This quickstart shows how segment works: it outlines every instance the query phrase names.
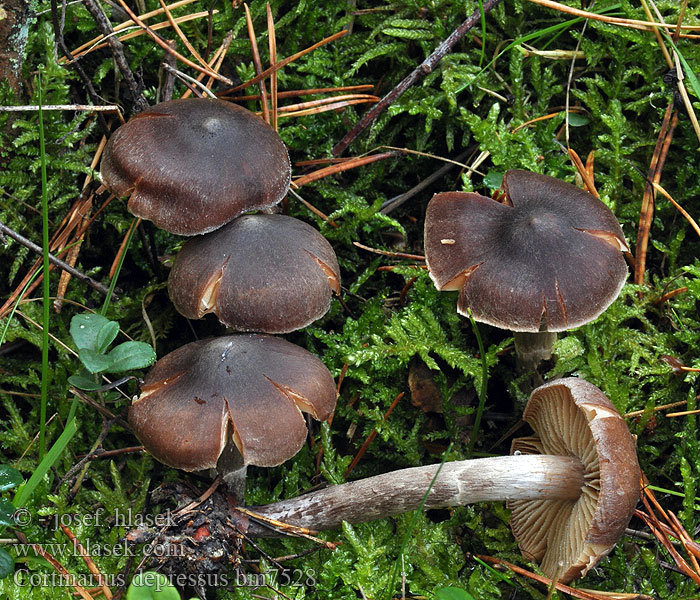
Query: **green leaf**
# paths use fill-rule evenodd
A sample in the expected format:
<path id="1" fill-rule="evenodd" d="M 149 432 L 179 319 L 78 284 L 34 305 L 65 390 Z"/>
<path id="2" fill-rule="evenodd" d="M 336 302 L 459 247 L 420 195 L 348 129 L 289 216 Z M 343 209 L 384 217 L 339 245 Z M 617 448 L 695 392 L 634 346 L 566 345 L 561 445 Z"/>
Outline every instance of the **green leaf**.
<path id="1" fill-rule="evenodd" d="M 572 127 L 581 127 L 590 124 L 590 118 L 584 115 L 576 113 L 569 113 L 569 125 Z"/>
<path id="2" fill-rule="evenodd" d="M 98 337 L 102 328 L 110 322 L 107 318 L 98 314 L 84 313 L 76 315 L 71 319 L 70 332 L 75 344 L 78 349 L 87 348 L 97 352 L 98 349 Z"/>
<path id="3" fill-rule="evenodd" d="M 422 29 L 414 29 L 392 28 L 385 28 L 381 31 L 386 35 L 399 38 L 413 40 L 426 40 L 434 38 L 434 34 L 430 31 Z"/>
<path id="4" fill-rule="evenodd" d="M 102 326 L 98 332 L 96 342 L 96 349 L 98 353 L 103 354 L 118 334 L 119 330 L 119 326 L 117 322 L 113 321 L 109 321 Z"/>
<path id="5" fill-rule="evenodd" d="M 678 49 L 671 38 L 667 34 L 662 32 L 663 36 L 676 52 L 683 68 L 684 74 L 691 84 L 691 88 L 696 96 L 696 97 L 700 98 L 700 83 L 695 75 L 692 67 L 688 63 L 683 54 Z"/>
<path id="6" fill-rule="evenodd" d="M 127 591 L 126 600 L 180 600 L 180 596 L 176 588 L 171 585 L 167 577 L 157 572 L 147 571 L 135 575 Z"/>
<path id="7" fill-rule="evenodd" d="M 85 370 L 83 370 L 85 374 L 81 373 L 80 374 L 72 375 L 68 377 L 68 382 L 73 386 L 79 389 L 88 391 L 92 391 L 100 389 L 101 385 L 86 375 L 90 374 Z"/>
<path id="8" fill-rule="evenodd" d="M 16 523 L 14 519 L 14 514 L 16 509 L 10 500 L 4 498 L 0 498 L 0 525 L 9 526 L 16 526 Z"/>
<path id="9" fill-rule="evenodd" d="M 350 76 L 354 75 L 362 66 L 371 60 L 378 57 L 395 53 L 402 51 L 404 47 L 402 42 L 393 42 L 386 44 L 380 44 L 373 46 L 359 57 L 353 64 L 347 75 Z"/>
<path id="10" fill-rule="evenodd" d="M 110 368 L 113 362 L 109 357 L 99 353 L 92 349 L 84 347 L 79 349 L 78 352 L 80 360 L 88 371 L 93 374 L 102 372 Z"/>
<path id="11" fill-rule="evenodd" d="M 8 465 L 0 465 L 0 492 L 4 492 L 17 486 L 23 482 L 23 476 L 19 471 Z"/>
<path id="12" fill-rule="evenodd" d="M 489 170 L 483 180 L 484 185 L 490 189 L 495 190 L 501 187 L 504 173 L 503 171 Z"/>
<path id="13" fill-rule="evenodd" d="M 152 364 L 156 358 L 155 352 L 151 346 L 143 342 L 132 341 L 121 344 L 114 348 L 107 356 L 110 362 L 107 372 L 114 373 L 143 368 Z"/>
<path id="14" fill-rule="evenodd" d="M 7 577 L 14 571 L 14 562 L 12 558 L 4 549 L 0 548 L 0 579 Z"/>
<path id="15" fill-rule="evenodd" d="M 435 590 L 435 596 L 437 600 L 474 600 L 473 596 L 464 590 L 464 589 L 451 586 L 440 588 Z"/>

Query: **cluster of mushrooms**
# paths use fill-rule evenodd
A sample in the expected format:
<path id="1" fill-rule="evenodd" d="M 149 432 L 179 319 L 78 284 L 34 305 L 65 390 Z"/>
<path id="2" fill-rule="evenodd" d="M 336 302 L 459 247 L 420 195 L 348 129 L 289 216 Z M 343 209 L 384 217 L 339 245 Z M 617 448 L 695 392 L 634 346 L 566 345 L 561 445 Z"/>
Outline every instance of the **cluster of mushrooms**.
<path id="1" fill-rule="evenodd" d="M 169 296 L 177 310 L 187 318 L 198 319 L 213 311 L 223 324 L 240 333 L 190 343 L 160 359 L 146 377 L 139 396 L 129 409 L 129 424 L 148 452 L 166 465 L 189 471 L 217 468 L 239 501 L 243 503 L 246 465 L 276 466 L 295 455 L 308 436 L 304 412 L 318 419 L 327 419 L 335 409 L 336 391 L 331 373 L 314 354 L 272 334 L 287 333 L 303 327 L 327 313 L 332 293 L 340 290 L 339 266 L 333 248 L 317 230 L 302 221 L 279 214 L 243 214 L 272 208 L 284 198 L 290 185 L 291 169 L 286 147 L 275 131 L 264 121 L 242 107 L 219 100 L 191 99 L 167 101 L 136 115 L 116 131 L 107 144 L 100 167 L 103 184 L 118 196 L 129 196 L 129 212 L 175 234 L 190 236 L 174 260 L 168 281 Z"/>
<path id="2" fill-rule="evenodd" d="M 191 236 L 174 261 L 167 287 L 176 309 L 190 319 L 214 312 L 223 324 L 242 333 L 193 342 L 158 360 L 129 410 L 129 423 L 148 452 L 167 465 L 190 471 L 216 468 L 242 504 L 246 465 L 278 466 L 302 447 L 307 434 L 303 411 L 318 419 L 327 419 L 335 408 L 336 392 L 332 376 L 316 356 L 272 334 L 291 332 L 324 315 L 340 285 L 339 265 L 330 244 L 310 225 L 279 214 L 242 214 L 271 208 L 285 196 L 290 182 L 290 163 L 283 142 L 265 122 L 244 109 L 217 99 L 168 101 L 138 115 L 116 131 L 106 147 L 101 169 L 104 184 L 118 196 L 129 196 L 129 211 L 173 233 Z M 584 574 L 612 549 L 627 525 L 638 499 L 640 473 L 633 436 L 608 398 L 594 385 L 577 378 L 561 378 L 536 388 L 523 414 L 536 435 L 513 441 L 512 456 L 471 460 L 402 470 L 315 491 L 273 504 L 251 508 L 259 515 L 316 531 L 384 517 L 418 508 L 427 491 L 426 509 L 493 500 L 506 500 L 512 510 L 511 526 L 525 556 L 539 562 L 545 575 L 564 583 Z M 538 361 L 551 352 L 552 334 L 595 319 L 618 295 L 626 275 L 624 236 L 613 214 L 594 196 L 554 178 L 511 170 L 504 175 L 504 195 L 496 199 L 458 192 L 437 194 L 428 205 L 425 226 L 425 251 L 430 274 L 438 290 L 460 290 L 458 312 L 515 332 L 518 355 L 527 363 L 533 347 Z M 271 530 L 250 521 L 248 535 L 271 536 Z"/>

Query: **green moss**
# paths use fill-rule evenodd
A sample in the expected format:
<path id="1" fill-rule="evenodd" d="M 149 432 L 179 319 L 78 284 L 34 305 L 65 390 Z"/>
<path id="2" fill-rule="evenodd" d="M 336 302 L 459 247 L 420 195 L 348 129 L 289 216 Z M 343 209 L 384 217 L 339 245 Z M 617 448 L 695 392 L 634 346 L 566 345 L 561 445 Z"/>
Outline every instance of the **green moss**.
<path id="1" fill-rule="evenodd" d="M 423 156 L 401 155 L 304 186 L 299 192 L 334 222 L 322 222 L 291 197 L 288 212 L 318 226 L 337 251 L 343 278 L 343 306 L 335 300 L 327 317 L 287 338 L 319 354 L 336 378 L 347 364 L 334 421 L 313 429 L 310 445 L 282 468 L 250 470 L 249 502 L 264 503 L 303 492 L 320 480 L 339 484 L 362 443 L 374 429 L 378 436 L 348 478 L 368 476 L 392 469 L 437 462 L 451 440 L 450 461 L 466 455 L 469 424 L 482 378 L 482 360 L 470 324 L 455 313 L 455 293 L 438 293 L 417 261 L 391 259 L 358 249 L 353 242 L 389 250 L 421 254 L 424 205 L 436 191 L 464 189 L 490 193 L 505 169 L 524 168 L 575 182 L 576 173 L 565 152 L 564 107 L 567 101 L 583 118 L 570 126 L 569 145 L 583 158 L 594 152 L 596 185 L 604 202 L 614 210 L 631 245 L 635 246 L 645 180 L 663 115 L 674 89 L 663 80 L 667 67 L 652 33 L 584 21 L 519 0 L 506 0 L 486 18 L 486 36 L 472 30 L 432 72 L 397 99 L 349 149 L 355 155 L 385 144 L 452 158 L 469 147 L 468 163 L 484 151 L 489 156 L 468 179 L 456 169 L 387 216 L 378 211 L 383 202 L 414 187 L 443 164 Z M 681 401 L 696 408 L 697 374 L 674 372 L 665 356 L 699 368 L 700 245 L 696 234 L 670 203 L 657 197 L 644 286 L 628 284 L 614 304 L 595 322 L 560 336 L 547 377 L 581 376 L 602 388 L 621 412 L 645 411 L 628 422 L 638 438 L 639 459 L 650 482 L 680 495 L 656 494 L 691 533 L 697 530 L 699 448 L 695 416 L 669 418 L 653 411 L 654 406 Z M 306 539 L 265 540 L 248 552 L 268 575 L 267 587 L 235 586 L 218 592 L 219 598 L 275 597 L 275 588 L 291 598 L 389 598 L 391 570 L 402 556 L 407 592 L 431 598 L 438 587 L 458 586 L 477 598 L 546 598 L 546 590 L 516 575 L 505 583 L 500 574 L 475 561 L 472 554 L 489 554 L 531 568 L 519 554 L 507 526 L 508 510 L 495 503 L 421 515 L 406 547 L 400 547 L 412 515 L 326 532 L 324 538 L 342 543 L 334 550 L 322 549 L 284 564 L 302 574 L 303 586 L 272 578 L 269 557 L 301 553 L 314 545 Z M 273 0 L 279 57 L 286 57 L 346 27 L 351 33 L 287 66 L 279 74 L 280 90 L 371 84 L 382 97 L 428 56 L 478 6 L 478 2 L 400 0 L 391 4 Z M 33 541 L 66 545 L 66 537 L 49 522 L 56 515 L 76 515 L 71 527 L 84 543 L 115 545 L 128 528 L 76 519 L 80 515 L 145 509 L 148 514 L 167 508 L 148 504 L 148 491 L 163 481 L 185 480 L 203 490 L 207 481 L 160 466 L 147 456 L 131 454 L 88 462 L 78 482 L 59 480 L 95 444 L 105 421 L 89 404 L 77 405 L 78 434 L 27 505 L 35 520 L 21 530 Z M 212 318 L 189 325 L 171 307 L 165 289 L 167 267 L 153 265 L 151 254 L 167 260 L 183 242 L 144 223 L 126 259 L 108 316 L 135 340 L 152 341 L 142 310 L 150 319 L 159 357 L 194 338 L 223 333 Z M 0 376 L 0 462 L 13 464 L 28 476 L 37 466 L 38 403 L 33 398 L 40 388 L 40 332 L 28 319 L 40 320 L 40 302 L 25 302 L 7 324 Z M 37 114 L 0 112 L 0 221 L 37 242 L 40 236 Z M 46 111 L 45 116 L 51 228 L 55 230 L 79 194 L 102 133 L 95 118 L 86 112 Z M 691 580 L 662 566 L 673 561 L 655 541 L 627 537 L 581 586 L 610 591 L 633 592 L 680 600 L 695 594 Z M 478 453 L 506 453 L 509 441 L 500 439 L 518 420 L 521 400 L 509 333 L 481 325 L 488 370 L 486 413 L 476 447 Z M 16 100 L 0 83 L 0 104 L 33 103 L 33 78 L 39 63 L 45 66 L 43 97 L 48 105 L 87 101 L 86 91 L 74 73 L 55 60 L 50 14 L 41 14 L 29 30 L 24 74 L 29 97 Z M 279 122 L 293 161 L 324 158 L 367 108 L 363 105 Z M 700 215 L 697 140 L 682 110 L 660 183 L 692 216 Z M 113 201 L 94 222 L 81 250 L 77 267 L 103 281 L 131 219 L 121 201 Z M 217 2 L 210 48 L 217 48 L 229 30 L 234 37 L 222 71 L 231 78 L 250 78 L 253 70 L 242 9 Z M 66 377 L 77 370 L 78 362 L 59 342 L 52 342 L 48 443 L 60 436 L 73 403 Z M 105 102 L 132 108 L 106 49 L 82 58 L 81 64 Z M 124 43 L 129 61 L 153 101 L 162 53 L 146 35 Z M 433 371 L 445 412 L 425 413 L 411 403 L 408 380 L 412 362 L 419 359 Z M 0 287 L 5 298 L 18 284 L 36 258 L 13 241 L 2 247 Z M 82 4 L 67 5 L 64 36 L 71 48 L 94 36 L 95 25 Z M 20 585 L 0 579 L 0 597 L 60 598 L 65 588 Z M 92 398 L 121 417 L 138 386 L 130 381 L 123 396 L 113 391 Z M 67 302 L 60 314 L 52 314 L 52 334 L 69 346 L 69 319 L 83 309 Z M 101 444 L 108 451 L 138 443 L 118 419 Z M 644 20 L 637 4 L 604 0 L 591 10 Z M 90 307 L 100 306 L 99 293 L 73 280 L 66 299 Z M 207 50 L 206 18 L 181 25 L 200 54 Z M 525 54 L 526 44 L 541 50 L 580 50 L 569 84 L 571 61 Z M 262 56 L 266 61 L 265 2 L 250 2 Z M 126 557 L 96 556 L 101 571 L 116 576 L 127 566 Z M 33 556 L 16 558 L 32 575 L 53 573 L 46 562 Z M 700 49 L 683 38 L 677 44 L 687 63 L 697 71 Z M 656 3 L 668 22 L 676 22 L 678 4 L 669 0 Z M 60 560 L 72 573 L 88 573 L 80 558 L 70 554 Z M 176 17 L 207 8 L 193 5 L 174 9 Z M 400 392 L 408 393 L 386 420 L 386 411 Z M 475 401 L 455 405 L 457 393 Z M 58 274 L 51 274 L 51 290 L 57 290 Z M 672 289 L 688 289 L 663 300 Z"/>

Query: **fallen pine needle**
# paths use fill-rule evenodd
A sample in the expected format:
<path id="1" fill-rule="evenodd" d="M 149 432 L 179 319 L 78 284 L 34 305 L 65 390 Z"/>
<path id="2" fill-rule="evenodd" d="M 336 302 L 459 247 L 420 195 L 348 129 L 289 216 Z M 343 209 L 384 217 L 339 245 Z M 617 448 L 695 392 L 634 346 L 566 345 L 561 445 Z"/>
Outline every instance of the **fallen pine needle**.
<path id="1" fill-rule="evenodd" d="M 681 406 L 687 405 L 687 400 L 683 400 L 685 401 L 680 401 L 663 405 L 656 406 L 649 409 L 651 413 L 671 408 L 675 408 Z M 644 414 L 648 409 L 643 409 L 630 412 L 622 416 L 625 418 L 631 418 L 640 416 Z"/>
<path id="2" fill-rule="evenodd" d="M 700 413 L 700 409 L 694 409 L 696 410 L 691 410 L 672 413 L 666 413 L 665 416 L 668 417 L 675 417 L 691 415 Z"/>
<path id="3" fill-rule="evenodd" d="M 396 156 L 396 152 L 386 152 L 357 158 L 323 168 L 306 175 L 300 177 L 292 182 L 296 187 L 300 187 L 311 182 L 321 179 L 327 176 L 362 166 L 380 160 L 394 156 Z"/>
<path id="4" fill-rule="evenodd" d="M 518 574 L 529 578 L 548 586 L 554 586 L 557 590 L 568 594 L 581 600 L 602 600 L 603 596 L 596 592 L 588 590 L 581 590 L 559 583 L 553 583 L 551 579 L 534 573 L 506 561 L 489 556 L 483 555 L 474 555 L 474 557 L 489 563 L 503 566 Z M 642 598 L 637 594 L 626 597 L 629 598 Z"/>
<path id="5" fill-rule="evenodd" d="M 347 477 L 358 463 L 364 455 L 374 439 L 376 438 L 378 432 L 375 427 L 370 433 L 358 451 L 356 455 L 346 470 L 344 475 Z M 395 398 L 383 417 L 383 421 L 387 421 L 389 417 L 398 403 L 406 393 L 400 392 Z"/>
<path id="6" fill-rule="evenodd" d="M 700 237 L 700 228 L 698 225 L 688 212 L 679 205 L 664 188 L 657 183 L 652 181 L 652 183 L 655 189 L 671 202 L 676 209 L 680 212 L 693 228 Z"/>
<path id="7" fill-rule="evenodd" d="M 530 2 L 568 14 L 575 16 L 607 23 L 645 31 L 653 31 L 654 26 L 663 29 L 669 29 L 676 27 L 665 23 L 658 23 L 647 21 L 615 17 L 603 15 L 575 8 L 550 0 L 529 0 Z M 700 29 L 700 25 L 686 25 L 679 27 L 684 30 L 696 30 Z M 695 38 L 699 36 L 691 36 Z"/>
<path id="8" fill-rule="evenodd" d="M 100 590 L 107 600 L 111 600 L 113 597 L 111 590 L 105 582 L 105 578 L 96 565 L 89 554 L 72 531 L 67 526 L 60 522 L 60 526 L 64 533 L 72 543 L 77 553 L 81 557 L 92 574 L 96 576 L 97 580 L 100 584 Z"/>
<path id="9" fill-rule="evenodd" d="M 421 255 L 417 255 L 405 253 L 395 252 L 377 249 L 364 245 L 358 242 L 353 242 L 353 246 L 354 245 L 360 248 L 377 254 L 398 258 L 403 258 L 415 260 L 419 260 L 424 261 L 425 257 Z"/>

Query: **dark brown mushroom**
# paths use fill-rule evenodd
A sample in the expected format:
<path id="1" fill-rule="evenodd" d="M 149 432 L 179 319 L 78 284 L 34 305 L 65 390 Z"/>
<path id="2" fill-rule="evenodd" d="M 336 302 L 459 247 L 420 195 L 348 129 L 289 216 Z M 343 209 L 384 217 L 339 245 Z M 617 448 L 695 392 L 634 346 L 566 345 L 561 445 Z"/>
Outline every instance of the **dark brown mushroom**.
<path id="1" fill-rule="evenodd" d="M 523 417 L 534 429 L 536 436 L 514 440 L 513 456 L 476 459 L 400 470 L 307 493 L 299 497 L 250 509 L 253 513 L 296 526 L 320 530 L 338 527 L 345 521 L 355 523 L 391 516 L 419 508 L 440 508 L 487 501 L 506 500 L 512 510 L 511 525 L 525 557 L 539 561 L 544 574 L 563 583 L 584 575 L 612 550 L 627 526 L 639 497 L 641 472 L 637 460 L 635 442 L 624 421 L 608 398 L 594 385 L 578 378 L 564 378 L 543 385 L 532 393 Z M 272 535 L 271 531 L 252 522 L 248 535 Z"/>
<path id="2" fill-rule="evenodd" d="M 159 227 L 179 235 L 195 235 L 213 231 L 245 212 L 271 207 L 283 199 L 290 185 L 291 169 L 287 151 L 280 137 L 267 123 L 246 109 L 224 101 L 209 99 L 187 99 L 164 102 L 134 116 L 110 137 L 101 162 L 101 173 L 104 185 L 118 196 L 129 196 L 128 209 L 136 216 L 152 221 Z"/>
<path id="3" fill-rule="evenodd" d="M 327 419 L 335 408 L 336 391 L 332 376 L 320 360 L 308 351 L 282 339 L 265 335 L 232 335 L 189 343 L 160 359 L 147 375 L 139 397 L 135 399 L 129 411 L 129 422 L 135 434 L 150 454 L 167 465 L 189 471 L 219 468 L 241 500 L 246 465 L 277 466 L 298 452 L 308 435 L 303 411 L 320 420 Z"/>
<path id="4" fill-rule="evenodd" d="M 338 262 L 331 245 L 316 229 L 297 219 L 282 215 L 245 215 L 210 234 L 189 239 L 175 259 L 168 281 L 169 295 L 177 310 L 187 318 L 197 319 L 213 311 L 221 322 L 239 331 L 256 331 L 270 333 L 285 333 L 304 327 L 325 314 L 329 308 L 332 292 L 340 293 L 340 279 Z"/>
<path id="5" fill-rule="evenodd" d="M 503 180 L 505 199 L 501 202 L 473 193 L 441 193 L 434 196 L 427 207 L 425 223 L 425 254 L 431 277 L 439 290 L 460 290 L 457 307 L 460 314 L 467 315 L 469 310 L 477 321 L 520 333 L 556 332 L 580 326 L 598 317 L 613 301 L 622 289 L 628 271 L 622 252 L 629 251 L 623 233 L 613 213 L 594 196 L 572 185 L 548 176 L 516 170 L 507 171 Z"/>

